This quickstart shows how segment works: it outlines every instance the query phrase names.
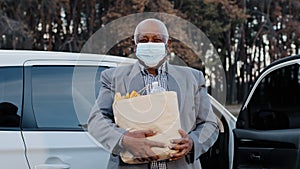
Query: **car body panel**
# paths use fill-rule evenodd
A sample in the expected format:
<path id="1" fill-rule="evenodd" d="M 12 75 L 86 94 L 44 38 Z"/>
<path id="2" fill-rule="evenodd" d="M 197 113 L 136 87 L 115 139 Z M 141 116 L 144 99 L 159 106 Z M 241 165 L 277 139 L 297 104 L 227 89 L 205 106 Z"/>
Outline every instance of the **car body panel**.
<path id="1" fill-rule="evenodd" d="M 55 168 L 60 168 L 62 164 L 67 168 L 77 169 L 88 168 L 106 168 L 108 161 L 110 153 L 105 150 L 104 149 L 101 144 L 97 143 L 87 132 L 69 131 L 71 132 L 63 131 L 23 131 L 24 139 L 26 144 L 28 161 L 29 161 L 31 168 L 40 169 L 44 169 L 45 166 Z"/>
<path id="2" fill-rule="evenodd" d="M 233 155 L 234 149 L 234 142 L 229 140 L 234 140 L 234 137 L 233 132 L 229 132 L 231 131 L 234 129 L 235 129 L 237 118 L 234 116 L 221 104 L 214 98 L 210 95 L 209 96 L 210 100 L 215 113 L 216 113 L 220 120 L 223 117 L 226 121 L 226 123 L 220 124 L 219 122 L 220 130 L 221 132 L 225 132 L 224 126 L 225 124 L 228 128 L 228 135 L 229 133 L 228 142 L 228 157 L 229 163 L 228 161 L 229 166 L 227 167 L 232 168 L 233 166 L 233 159 L 234 153 Z"/>
<path id="3" fill-rule="evenodd" d="M 25 169 L 29 167 L 28 166 L 25 154 L 25 149 L 21 131 L 15 131 L 8 129 L 6 129 L 2 128 L 0 132 L 1 139 L 0 140 L 0 164 L 1 168 L 21 169 Z"/>
<path id="4" fill-rule="evenodd" d="M 76 60 L 87 61 L 96 61 L 107 62 L 116 63 L 118 66 L 123 64 L 133 63 L 137 61 L 130 58 L 122 57 L 118 57 L 109 55 L 93 54 L 77 53 L 61 52 L 47 51 L 39 51 L 17 50 L 0 50 L 0 58 L 1 62 L 0 66 L 2 67 L 7 66 L 23 66 L 25 62 L 32 60 L 36 60 L 34 61 L 41 60 L 49 60 L 58 61 L 64 59 L 62 60 L 78 61 Z"/>

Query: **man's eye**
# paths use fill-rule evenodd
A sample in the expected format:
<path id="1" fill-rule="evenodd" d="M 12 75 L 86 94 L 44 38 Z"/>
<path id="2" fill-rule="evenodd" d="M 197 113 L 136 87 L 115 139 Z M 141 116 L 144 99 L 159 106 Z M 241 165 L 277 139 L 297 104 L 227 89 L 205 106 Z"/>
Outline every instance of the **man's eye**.
<path id="1" fill-rule="evenodd" d="M 142 39 L 137 42 L 141 43 L 147 43 L 149 41 L 146 39 Z"/>
<path id="2" fill-rule="evenodd" d="M 154 39 L 154 42 L 158 42 L 159 43 L 164 41 L 161 39 Z"/>

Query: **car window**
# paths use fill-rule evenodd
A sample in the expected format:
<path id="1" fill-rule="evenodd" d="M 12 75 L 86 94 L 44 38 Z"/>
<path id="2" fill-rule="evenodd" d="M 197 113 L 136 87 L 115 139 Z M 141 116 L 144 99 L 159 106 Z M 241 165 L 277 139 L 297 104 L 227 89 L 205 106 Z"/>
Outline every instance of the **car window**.
<path id="1" fill-rule="evenodd" d="M 299 102 L 300 98 L 300 71 L 299 64 L 294 64 L 276 70 L 267 75 L 259 84 L 256 89 L 252 98 L 251 99 L 247 108 L 251 115 L 249 124 L 250 128 L 264 130 L 284 129 L 293 128 L 300 128 L 300 106 Z"/>
<path id="2" fill-rule="evenodd" d="M 76 86 L 91 86 L 95 88 L 91 89 L 87 87 L 82 90 L 77 90 L 74 86 L 73 76 L 74 66 L 32 66 L 32 104 L 38 128 L 48 128 L 65 129 L 70 128 L 72 129 L 81 128 L 86 121 L 90 110 L 94 103 L 94 101 L 99 90 L 99 83 L 100 73 L 108 67 L 101 67 L 97 68 L 89 66 L 80 66 L 79 80 L 76 81 L 77 85 Z M 87 80 L 86 77 L 88 77 L 96 71 L 98 71 L 92 80 Z M 88 98 L 78 103 L 76 100 L 82 100 L 83 96 Z M 86 93 L 91 93 L 95 96 L 86 96 Z M 79 109 L 75 107 L 80 107 L 80 111 Z"/>
<path id="3" fill-rule="evenodd" d="M 19 127 L 20 125 L 20 119 L 22 104 L 22 91 L 23 87 L 22 76 L 22 67 L 0 67 L 0 127 Z"/>

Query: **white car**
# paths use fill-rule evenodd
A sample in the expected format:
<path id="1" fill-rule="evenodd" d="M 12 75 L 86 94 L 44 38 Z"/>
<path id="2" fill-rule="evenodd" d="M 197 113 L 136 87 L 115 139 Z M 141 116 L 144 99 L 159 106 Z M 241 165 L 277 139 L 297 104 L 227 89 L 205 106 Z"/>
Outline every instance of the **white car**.
<path id="1" fill-rule="evenodd" d="M 86 121 L 99 89 L 99 80 L 101 71 L 124 64 L 133 63 L 137 60 L 121 57 L 103 55 L 57 52 L 0 50 L 0 145 L 0 168 L 21 169 L 29 168 L 40 169 L 101 169 L 106 167 L 110 155 L 86 130 Z M 300 91 L 300 71 L 299 67 L 300 57 L 294 56 L 277 62 L 271 65 L 259 76 L 241 110 L 238 120 L 219 103 L 214 98 L 210 97 L 215 112 L 220 118 L 220 135 L 214 146 L 206 153 L 201 156 L 202 164 L 204 169 L 254 168 L 299 168 L 299 162 L 300 128 L 300 113 L 299 109 Z"/>
<path id="2" fill-rule="evenodd" d="M 0 122 L 0 168 L 19 169 L 31 168 L 34 169 L 88 169 L 105 168 L 109 157 L 109 153 L 87 133 L 84 127 L 89 114 L 89 110 L 93 103 L 96 96 L 89 96 L 86 94 L 95 94 L 99 89 L 98 83 L 101 71 L 110 67 L 115 67 L 120 64 L 133 63 L 134 60 L 118 57 L 99 55 L 84 55 L 76 53 L 26 51 L 19 51 L 1 50 L 0 53 Z M 95 88 L 95 92 L 89 92 L 80 86 L 91 86 Z M 94 75 L 93 82 L 88 78 Z M 72 73 L 77 70 L 77 74 Z"/>

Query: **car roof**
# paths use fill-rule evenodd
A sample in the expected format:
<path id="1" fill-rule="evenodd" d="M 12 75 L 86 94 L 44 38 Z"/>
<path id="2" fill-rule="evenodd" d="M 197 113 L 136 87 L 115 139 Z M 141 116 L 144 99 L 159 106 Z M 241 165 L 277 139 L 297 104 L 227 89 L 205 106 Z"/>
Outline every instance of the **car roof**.
<path id="1" fill-rule="evenodd" d="M 261 75 L 268 70 L 276 65 L 278 65 L 285 62 L 295 60 L 300 59 L 300 55 L 292 55 L 294 56 L 290 56 L 279 59 L 273 62 L 264 69 L 263 69 L 262 73 L 261 71 L 258 77 L 257 75 L 257 79 L 254 80 L 256 81 L 259 77 Z"/>
<path id="2" fill-rule="evenodd" d="M 117 65 L 125 63 L 126 64 L 131 63 L 135 63 L 137 59 L 135 59 L 124 57 L 110 55 L 96 54 L 76 53 L 66 52 L 42 51 L 22 50 L 21 50 L 0 50 L 0 66 L 23 66 L 26 61 L 41 60 L 55 60 L 76 61 L 92 61 L 105 62 L 109 62 L 116 63 Z"/>

